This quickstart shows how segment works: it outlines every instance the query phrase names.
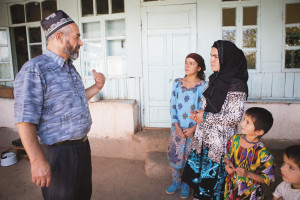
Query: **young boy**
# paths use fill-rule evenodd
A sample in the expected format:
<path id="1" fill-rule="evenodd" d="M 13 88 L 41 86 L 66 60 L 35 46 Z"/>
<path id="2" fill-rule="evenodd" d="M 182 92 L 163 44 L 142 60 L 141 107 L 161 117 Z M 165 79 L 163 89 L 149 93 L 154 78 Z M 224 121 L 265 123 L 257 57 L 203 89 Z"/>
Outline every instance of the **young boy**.
<path id="1" fill-rule="evenodd" d="M 247 110 L 244 115 L 244 118 L 241 124 L 241 134 L 234 135 L 228 142 L 226 147 L 227 151 L 223 161 L 226 163 L 225 169 L 228 173 L 226 180 L 224 195 L 225 199 L 264 199 L 262 184 L 264 183 L 268 185 L 275 180 L 275 170 L 274 159 L 261 141 L 260 138 L 269 131 L 273 124 L 273 118 L 271 113 L 266 109 L 258 107 L 252 107 Z"/>
<path id="2" fill-rule="evenodd" d="M 300 145 L 295 145 L 289 147 L 284 150 L 283 157 L 284 162 L 281 168 L 282 177 L 284 181 L 279 184 L 273 194 L 273 200 L 299 200 L 300 198 Z"/>

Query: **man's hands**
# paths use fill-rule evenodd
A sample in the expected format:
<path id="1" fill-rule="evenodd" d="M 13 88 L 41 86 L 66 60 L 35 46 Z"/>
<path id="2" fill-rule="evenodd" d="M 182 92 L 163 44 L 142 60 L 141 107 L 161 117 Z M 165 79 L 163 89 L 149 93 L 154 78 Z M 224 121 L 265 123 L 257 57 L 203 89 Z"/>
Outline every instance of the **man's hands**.
<path id="1" fill-rule="evenodd" d="M 32 182 L 41 187 L 49 187 L 51 180 L 51 168 L 48 162 L 44 159 L 38 159 L 40 160 L 32 161 L 31 164 L 31 168 Z"/>
<path id="2" fill-rule="evenodd" d="M 95 81 L 96 87 L 100 90 L 102 89 L 105 83 L 105 78 L 104 74 L 103 74 L 99 72 L 95 72 L 97 71 L 93 69 L 92 72 L 93 72 L 93 76 Z"/>

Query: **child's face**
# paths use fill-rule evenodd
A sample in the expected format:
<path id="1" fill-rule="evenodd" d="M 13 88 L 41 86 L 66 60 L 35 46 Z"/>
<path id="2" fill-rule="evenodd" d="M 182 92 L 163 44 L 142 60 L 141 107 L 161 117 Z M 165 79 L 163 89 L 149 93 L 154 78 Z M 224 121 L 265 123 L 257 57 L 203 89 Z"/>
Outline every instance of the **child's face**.
<path id="1" fill-rule="evenodd" d="M 255 129 L 254 122 L 252 118 L 246 114 L 245 113 L 243 121 L 241 123 L 241 133 L 244 134 L 251 136 L 257 136 L 257 131 L 255 131 Z"/>
<path id="2" fill-rule="evenodd" d="M 185 74 L 188 76 L 196 74 L 201 70 L 201 67 L 197 65 L 199 64 L 192 58 L 186 58 L 185 63 Z"/>
<path id="3" fill-rule="evenodd" d="M 281 172 L 283 180 L 287 182 L 292 184 L 294 186 L 300 187 L 300 170 L 297 164 L 292 161 L 294 160 L 289 159 L 284 153 L 283 158 L 283 164 L 281 168 Z"/>

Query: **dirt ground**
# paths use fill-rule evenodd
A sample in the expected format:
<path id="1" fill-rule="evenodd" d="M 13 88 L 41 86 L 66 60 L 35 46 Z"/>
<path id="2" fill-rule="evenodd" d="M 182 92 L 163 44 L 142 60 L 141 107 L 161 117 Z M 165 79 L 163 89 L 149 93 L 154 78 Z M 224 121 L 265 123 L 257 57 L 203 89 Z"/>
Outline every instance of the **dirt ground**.
<path id="1" fill-rule="evenodd" d="M 180 191 L 172 195 L 166 195 L 165 190 L 171 182 L 171 180 L 157 179 L 146 176 L 144 169 L 144 162 L 142 161 L 131 160 L 115 158 L 92 157 L 93 173 L 93 189 L 92 200 L 171 200 L 180 199 Z M 31 181 L 30 172 L 30 165 L 29 161 L 22 157 L 15 165 L 4 167 L 0 166 L 0 200 L 37 200 L 42 199 L 40 188 L 36 187 Z M 277 181 L 269 188 L 265 189 L 266 199 L 272 199 L 271 193 L 281 181 L 279 170 L 278 166 L 276 170 Z M 280 157 L 282 151 L 276 149 L 273 153 L 275 157 Z M 277 165 L 281 166 L 282 159 L 278 158 L 277 161 Z M 7 149 L 0 148 L 0 152 L 1 152 Z M 193 199 L 191 196 L 187 199 Z"/>

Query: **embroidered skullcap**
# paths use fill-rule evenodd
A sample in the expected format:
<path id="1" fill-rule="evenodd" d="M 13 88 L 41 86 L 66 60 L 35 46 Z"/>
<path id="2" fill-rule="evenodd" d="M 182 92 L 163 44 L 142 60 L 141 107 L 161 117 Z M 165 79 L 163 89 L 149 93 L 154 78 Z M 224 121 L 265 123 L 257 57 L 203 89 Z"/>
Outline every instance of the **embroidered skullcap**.
<path id="1" fill-rule="evenodd" d="M 45 33 L 46 39 L 47 39 L 54 33 L 58 30 L 65 26 L 74 22 L 65 12 L 61 10 L 57 10 L 57 11 L 53 13 L 41 21 L 41 25 Z"/>

